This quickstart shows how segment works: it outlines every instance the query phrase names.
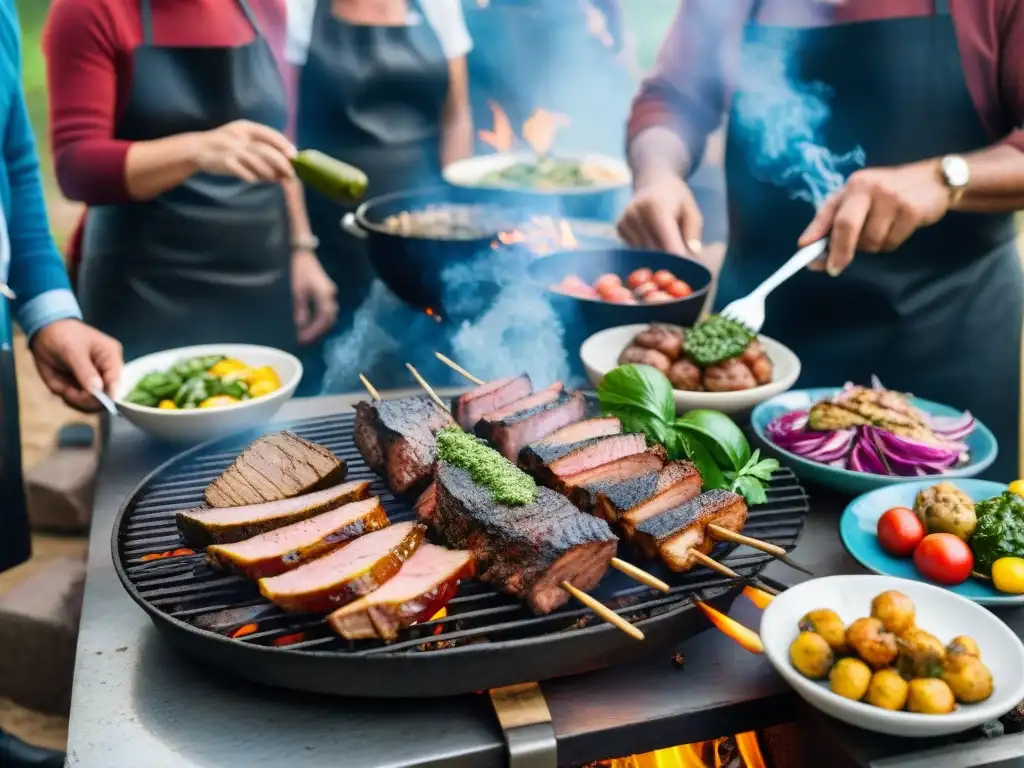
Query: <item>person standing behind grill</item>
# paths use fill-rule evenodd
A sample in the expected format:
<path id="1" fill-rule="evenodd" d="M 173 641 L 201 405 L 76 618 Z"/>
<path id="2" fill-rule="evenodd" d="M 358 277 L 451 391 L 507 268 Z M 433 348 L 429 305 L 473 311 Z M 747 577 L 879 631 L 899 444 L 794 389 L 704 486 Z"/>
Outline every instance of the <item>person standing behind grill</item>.
<path id="1" fill-rule="evenodd" d="M 81 237 L 76 239 L 73 257 L 82 256 L 78 287 L 86 319 L 121 341 L 129 359 L 170 347 L 213 342 L 250 342 L 292 351 L 323 333 L 332 323 L 336 309 L 334 289 L 312 250 L 299 187 L 289 161 L 296 150 L 283 134 L 290 112 L 282 70 L 286 19 L 285 0 L 55 0 L 45 34 L 55 171 L 65 196 L 89 204 Z"/>
<path id="2" fill-rule="evenodd" d="M 296 132 L 300 147 L 319 150 L 362 169 L 369 178 L 368 196 L 440 184 L 442 166 L 471 155 L 473 140 L 465 57 L 472 47 L 459 0 L 288 0 L 287 60 L 293 65 L 297 91 Z M 354 313 L 368 296 L 374 276 L 362 242 L 339 228 L 343 209 L 310 189 L 305 199 L 324 267 L 339 288 L 339 318 L 334 331 L 340 333 L 352 326 Z M 402 367 L 383 365 L 372 371 L 371 378 L 379 389 L 408 383 L 408 375 Z M 323 351 L 311 349 L 302 362 L 307 371 L 324 372 Z"/>

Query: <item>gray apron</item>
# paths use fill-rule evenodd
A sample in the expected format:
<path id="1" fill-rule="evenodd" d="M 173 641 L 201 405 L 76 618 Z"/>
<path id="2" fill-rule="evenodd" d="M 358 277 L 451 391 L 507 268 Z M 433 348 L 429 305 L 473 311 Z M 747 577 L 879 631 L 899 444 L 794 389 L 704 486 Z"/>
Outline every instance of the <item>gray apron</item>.
<path id="1" fill-rule="evenodd" d="M 86 216 L 79 293 L 86 321 L 123 342 L 126 360 L 166 348 L 216 342 L 261 344 L 295 352 L 297 345 L 290 284 L 290 232 L 283 192 L 280 184 L 252 184 L 233 178 L 199 174 L 152 200 L 91 208 Z M 141 0 L 143 43 L 134 51 L 131 94 L 115 134 L 120 140 L 147 141 L 189 132 L 207 131 L 242 118 L 283 130 L 287 121 L 286 95 L 279 68 L 246 1 L 237 0 L 257 33 L 252 43 L 223 48 L 154 46 L 149 0 Z"/>
<path id="2" fill-rule="evenodd" d="M 952 212 L 934 226 L 921 229 L 891 254 L 860 254 L 838 279 L 804 270 L 775 291 L 769 300 L 764 333 L 792 347 L 804 365 L 799 386 L 837 386 L 848 380 L 865 385 L 875 373 L 886 386 L 971 411 L 997 434 L 1000 456 L 985 476 L 1006 482 L 1017 477 L 1021 334 L 1024 290 L 1012 214 L 969 214 Z M 745 32 L 744 56 L 763 44 L 795 52 L 792 73 L 802 83 L 821 81 L 833 90 L 827 101 L 833 113 L 821 131 L 823 145 L 839 153 L 861 145 L 869 166 L 888 166 L 980 149 L 991 143 L 968 91 L 947 0 L 938 0 L 934 15 L 805 29 L 760 26 L 757 1 Z M 761 138 L 743 130 L 734 109 L 730 118 L 726 160 L 730 228 L 729 247 L 716 302 L 721 307 L 752 290 L 794 252 L 797 239 L 814 214 L 810 206 L 769 182 L 748 162 Z M 755 65 L 747 59 L 739 72 Z"/>
<path id="3" fill-rule="evenodd" d="M 297 129 L 299 147 L 319 150 L 364 170 L 369 177 L 368 197 L 440 184 L 440 119 L 449 88 L 448 64 L 436 35 L 415 0 L 409 0 L 410 10 L 419 14 L 419 23 L 400 26 L 372 26 L 351 24 L 334 16 L 331 0 L 320 0 L 316 7 L 308 56 L 300 74 Z M 338 287 L 339 317 L 331 334 L 339 334 L 351 328 L 354 313 L 368 296 L 375 276 L 367 257 L 365 242 L 344 232 L 339 225 L 345 209 L 311 189 L 306 197 L 311 226 L 320 243 L 318 254 L 326 271 Z M 410 385 L 409 376 L 403 365 L 404 357 L 396 356 L 366 372 L 378 389 Z M 325 371 L 324 352 L 329 343 L 311 345 L 302 356 L 306 377 L 302 394 L 318 394 L 306 388 L 318 384 Z"/>

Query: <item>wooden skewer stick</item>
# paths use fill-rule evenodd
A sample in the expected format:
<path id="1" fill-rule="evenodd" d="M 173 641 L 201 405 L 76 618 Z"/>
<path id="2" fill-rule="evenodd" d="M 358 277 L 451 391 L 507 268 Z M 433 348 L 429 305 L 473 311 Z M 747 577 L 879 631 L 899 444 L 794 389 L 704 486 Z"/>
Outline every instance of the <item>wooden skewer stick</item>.
<path id="1" fill-rule="evenodd" d="M 594 598 L 571 584 L 567 581 L 563 581 L 560 586 L 564 590 L 587 607 L 603 620 L 619 629 L 637 640 L 645 640 L 643 632 Z"/>
<path id="2" fill-rule="evenodd" d="M 413 365 L 406 363 L 406 367 L 412 374 L 419 384 L 433 401 L 439 406 L 445 410 L 449 410 L 448 407 L 440 397 L 424 379 Z"/>
<path id="3" fill-rule="evenodd" d="M 778 591 L 766 585 L 759 585 L 754 583 L 749 579 L 737 573 L 727 566 L 715 560 L 696 549 L 690 549 L 688 553 L 694 560 L 728 578 L 739 580 L 755 588 L 777 596 Z"/>
<path id="4" fill-rule="evenodd" d="M 472 374 L 455 362 L 440 352 L 434 352 L 437 359 L 468 380 L 472 383 L 478 385 L 484 384 L 485 382 Z"/>
<path id="5" fill-rule="evenodd" d="M 810 576 L 814 576 L 812 571 L 789 558 L 785 550 L 777 545 L 762 541 L 714 524 L 707 524 L 707 530 L 714 538 L 734 543 L 748 546 L 771 555 L 789 566 Z"/>
<path id="6" fill-rule="evenodd" d="M 359 374 L 360 381 L 374 400 L 379 401 L 381 398 L 379 393 L 363 373 Z"/>

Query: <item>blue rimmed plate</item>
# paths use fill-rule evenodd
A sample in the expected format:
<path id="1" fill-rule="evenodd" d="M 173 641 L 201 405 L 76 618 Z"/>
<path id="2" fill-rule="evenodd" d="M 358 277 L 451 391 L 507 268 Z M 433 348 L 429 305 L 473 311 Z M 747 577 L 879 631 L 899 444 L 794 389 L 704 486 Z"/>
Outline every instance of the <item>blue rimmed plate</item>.
<path id="1" fill-rule="evenodd" d="M 769 423 L 779 416 L 795 410 L 807 410 L 818 401 L 836 396 L 840 388 L 816 388 L 786 392 L 759 404 L 751 414 L 751 421 L 757 440 L 768 454 L 777 456 L 803 480 L 850 494 L 860 494 L 884 487 L 916 482 L 919 478 L 869 474 L 830 466 L 805 459 L 775 445 L 767 437 L 766 430 Z M 976 421 L 974 430 L 964 441 L 968 447 L 970 462 L 933 477 L 935 482 L 945 478 L 973 477 L 991 465 L 998 453 L 997 441 L 991 431 L 980 421 Z M 958 417 L 963 411 L 924 399 L 912 398 L 913 404 L 928 415 Z"/>
<path id="2" fill-rule="evenodd" d="M 878 489 L 857 497 L 845 508 L 840 521 L 840 537 L 849 554 L 863 566 L 876 574 L 926 582 L 916 569 L 911 558 L 896 558 L 882 550 L 877 537 L 877 521 L 884 512 L 894 507 L 912 508 L 917 493 L 939 482 L 935 479 L 926 479 Z M 946 588 L 959 595 L 983 605 L 1024 605 L 1024 595 L 1010 595 L 999 592 L 987 580 L 971 577 L 963 583 Z M 950 481 L 978 502 L 1005 492 L 1008 486 L 995 482 L 972 479 L 957 479 Z"/>

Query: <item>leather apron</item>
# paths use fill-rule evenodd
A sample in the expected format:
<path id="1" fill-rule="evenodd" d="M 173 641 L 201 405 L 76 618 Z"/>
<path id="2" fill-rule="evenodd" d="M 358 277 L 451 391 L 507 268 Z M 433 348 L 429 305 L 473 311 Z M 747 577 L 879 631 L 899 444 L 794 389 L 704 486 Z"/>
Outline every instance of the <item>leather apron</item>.
<path id="1" fill-rule="evenodd" d="M 208 343 L 255 343 L 295 352 L 297 347 L 290 282 L 290 232 L 282 186 L 278 184 L 249 184 L 237 178 L 198 174 L 152 200 L 92 208 L 86 216 L 79 293 L 86 321 L 123 342 L 126 360 L 171 347 Z M 154 45 L 150 0 L 141 0 L 143 43 L 134 51 L 131 94 L 115 132 L 118 139 L 144 142 L 183 133 L 208 131 L 242 118 L 284 131 L 288 115 L 285 87 L 277 63 L 246 0 L 237 0 L 256 33 L 253 42 L 233 47 L 163 47 Z"/>
<path id="2" fill-rule="evenodd" d="M 307 60 L 300 73 L 297 119 L 298 146 L 318 150 L 364 170 L 369 178 L 368 197 L 441 184 L 440 121 L 449 86 L 448 64 L 439 41 L 416 0 L 409 0 L 411 24 L 396 26 L 357 25 L 336 17 L 330 0 L 319 0 L 316 8 Z M 338 289 L 339 317 L 331 334 L 338 335 L 352 327 L 354 313 L 368 296 L 375 276 L 367 256 L 366 243 L 341 229 L 340 219 L 349 210 L 308 189 L 306 199 L 312 230 L 320 242 L 318 256 Z M 366 372 L 378 389 L 410 385 L 409 376 L 400 359 L 385 361 Z M 321 380 L 326 369 L 324 354 L 330 342 L 310 345 L 302 359 L 310 386 Z"/>
<path id="3" fill-rule="evenodd" d="M 934 226 L 921 229 L 892 254 L 860 254 L 839 278 L 804 270 L 775 291 L 769 299 L 763 332 L 792 347 L 804 366 L 798 386 L 840 386 L 847 380 L 866 385 L 875 373 L 886 386 L 970 411 L 996 433 L 1000 456 L 985 476 L 1007 482 L 1018 476 L 1021 330 L 1024 289 L 1012 214 L 971 214 L 951 212 Z M 976 150 L 991 144 L 967 87 L 947 0 L 938 0 L 934 15 L 801 29 L 762 26 L 757 22 L 758 1 L 746 27 L 741 74 L 755 64 L 748 58 L 760 45 L 793 52 L 790 72 L 799 83 L 823 82 L 832 92 L 826 98 L 832 113 L 819 134 L 822 145 L 839 154 L 861 145 L 868 166 L 889 166 Z M 796 240 L 814 215 L 810 205 L 769 182 L 748 162 L 760 146 L 761 137 L 743 129 L 734 109 L 729 122 L 726 157 L 730 236 L 716 303 L 720 307 L 752 290 L 796 251 Z M 744 94 L 740 88 L 733 97 L 734 106 Z"/>

